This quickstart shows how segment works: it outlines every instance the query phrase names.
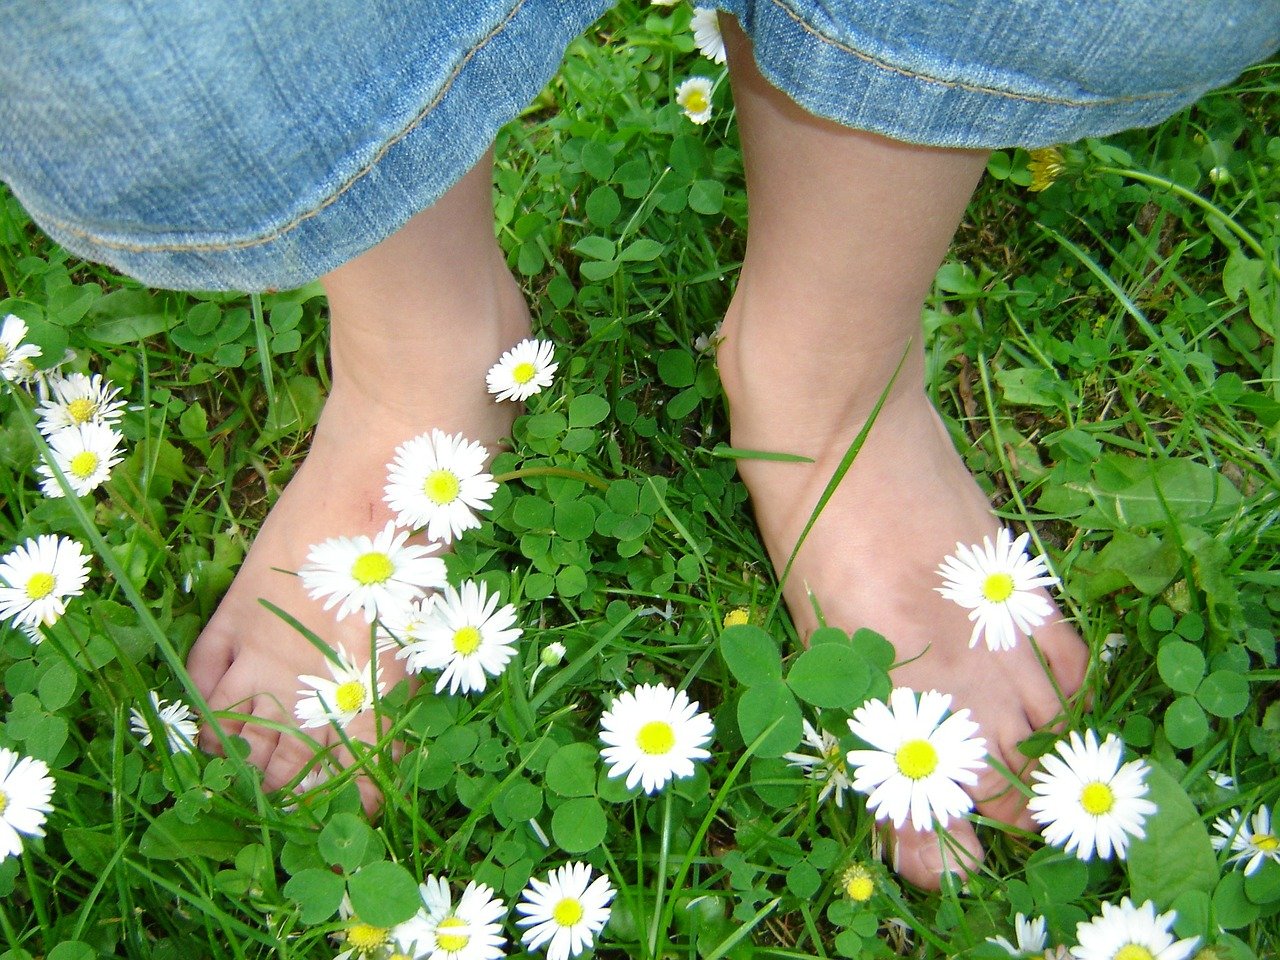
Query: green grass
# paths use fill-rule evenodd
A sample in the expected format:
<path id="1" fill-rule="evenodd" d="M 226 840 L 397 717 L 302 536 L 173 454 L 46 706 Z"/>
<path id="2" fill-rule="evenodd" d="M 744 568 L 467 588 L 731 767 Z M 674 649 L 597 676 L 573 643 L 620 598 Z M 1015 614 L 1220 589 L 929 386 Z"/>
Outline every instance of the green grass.
<path id="1" fill-rule="evenodd" d="M 983 937 L 1009 932 L 1014 911 L 1048 915 L 1052 943 L 1074 943 L 1075 923 L 1127 894 L 1179 909 L 1178 934 L 1215 939 L 1217 956 L 1268 957 L 1280 950 L 1280 863 L 1247 880 L 1208 850 L 1208 826 L 1228 809 L 1280 802 L 1276 637 L 1280 623 L 1280 491 L 1276 462 L 1280 388 L 1280 64 L 1264 64 L 1157 128 L 1068 147 L 1068 173 L 1044 193 L 1031 193 L 1025 151 L 997 152 L 925 308 L 930 391 L 1001 515 L 1030 528 L 1064 579 L 1064 602 L 1094 651 L 1086 726 L 1123 735 L 1131 754 L 1148 758 L 1159 809 L 1125 865 L 1068 859 L 1033 836 L 985 825 L 990 858 L 966 888 L 921 894 L 874 864 L 878 893 L 862 906 L 841 897 L 840 874 L 851 861 L 870 863 L 872 826 L 859 802 L 836 811 L 778 758 L 798 740 L 786 694 L 752 670 L 785 670 L 809 717 L 825 695 L 803 679 L 822 658 L 854 659 L 867 684 L 822 714 L 832 730 L 864 694 L 886 686 L 878 647 L 856 658 L 842 639 L 805 665 L 733 468 L 714 357 L 707 348 L 741 262 L 746 205 L 727 82 L 719 85 L 713 122 L 694 129 L 669 101 L 681 78 L 719 70 L 692 55 L 685 8 L 660 12 L 626 3 L 572 49 L 560 74 L 529 112 L 499 135 L 496 201 L 500 239 L 562 364 L 556 388 L 532 401 L 495 471 L 521 474 L 503 485 L 482 529 L 453 552 L 451 577 L 480 576 L 521 609 L 522 654 L 484 695 L 465 699 L 390 691 L 383 707 L 410 754 L 396 765 L 381 751 L 370 764 L 388 786 L 389 811 L 373 828 L 361 819 L 353 786 L 340 780 L 287 811 L 241 760 L 177 756 L 138 745 L 127 712 L 151 688 L 190 700 L 179 663 L 229 581 L 263 515 L 298 465 L 327 387 L 325 305 L 318 287 L 254 297 L 150 291 L 52 246 L 6 193 L 0 200 L 0 313 L 19 312 L 50 359 L 74 347 L 77 368 L 104 373 L 129 396 L 129 456 L 102 491 L 80 502 L 43 499 L 34 480 L 38 449 L 25 394 L 0 395 L 0 546 L 52 531 L 78 537 L 99 555 L 90 587 L 39 646 L 0 626 L 4 697 L 0 744 L 48 761 L 58 780 L 48 837 L 0 864 L 0 923 L 12 957 L 331 957 L 344 886 L 371 922 L 391 922 L 406 910 L 405 885 L 433 872 L 490 883 L 511 903 L 529 878 L 581 853 L 622 889 L 600 955 L 640 957 L 999 956 Z M 716 716 L 715 758 L 653 800 L 604 779 L 594 758 L 598 712 L 619 687 L 657 679 L 686 686 Z M 724 613 L 745 605 L 770 638 L 743 627 L 721 640 Z M 569 657 L 529 686 L 541 647 L 558 639 Z M 1097 656 L 1116 632 L 1128 639 L 1109 664 Z M 1208 769 L 1234 774 L 1234 792 L 1213 786 Z"/>

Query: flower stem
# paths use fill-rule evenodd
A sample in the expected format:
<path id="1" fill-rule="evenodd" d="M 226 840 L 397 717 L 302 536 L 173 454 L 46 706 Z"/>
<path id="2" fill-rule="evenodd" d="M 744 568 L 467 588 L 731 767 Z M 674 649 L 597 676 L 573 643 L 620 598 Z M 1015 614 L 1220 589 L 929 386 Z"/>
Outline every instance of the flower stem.
<path id="1" fill-rule="evenodd" d="M 583 472 L 562 467 L 548 466 L 536 466 L 521 468 L 495 476 L 494 480 L 500 483 L 505 483 L 513 480 L 534 477 L 551 476 L 569 479 L 579 480 L 603 492 L 607 492 L 609 484 L 605 479 Z"/>
<path id="2" fill-rule="evenodd" d="M 672 802 L 671 792 L 669 788 L 663 792 L 663 815 L 661 841 L 657 874 L 657 884 L 653 915 L 649 933 L 649 957 L 659 957 L 657 949 L 658 934 L 664 912 L 668 858 L 671 837 L 672 815 Z"/>

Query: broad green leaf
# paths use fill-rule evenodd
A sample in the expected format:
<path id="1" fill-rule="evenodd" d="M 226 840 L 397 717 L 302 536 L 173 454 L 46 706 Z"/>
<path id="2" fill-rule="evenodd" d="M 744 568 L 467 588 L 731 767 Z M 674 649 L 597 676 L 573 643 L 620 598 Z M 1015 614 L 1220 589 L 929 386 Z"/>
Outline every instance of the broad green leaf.
<path id="1" fill-rule="evenodd" d="M 1172 640 L 1163 643 L 1157 653 L 1157 668 L 1161 677 L 1170 688 L 1180 693 L 1194 693 L 1204 675 L 1206 663 L 1203 653 L 1193 644 L 1179 640 Z"/>
<path id="2" fill-rule="evenodd" d="M 318 848 L 327 863 L 339 866 L 349 872 L 355 870 L 364 860 L 366 850 L 374 839 L 371 828 L 361 817 L 347 813 L 339 813 L 334 815 L 321 832 L 318 839 Z"/>
<path id="3" fill-rule="evenodd" d="M 1220 872 L 1209 835 L 1197 809 L 1177 780 L 1158 763 L 1152 762 L 1147 779 L 1148 797 L 1158 808 L 1144 823 L 1145 838 L 1131 840 L 1127 860 L 1133 901 L 1138 903 L 1150 899 L 1162 910 L 1167 910 L 1182 893 L 1193 889 L 1212 895 Z"/>
<path id="4" fill-rule="evenodd" d="M 573 398 L 569 403 L 568 414 L 568 422 L 571 427 L 588 427 L 593 426 L 603 421 L 610 415 L 610 405 L 605 398 L 595 394 L 582 394 Z"/>
<path id="5" fill-rule="evenodd" d="M 348 881 L 348 890 L 355 915 L 365 922 L 378 927 L 389 927 L 407 920 L 414 915 L 422 903 L 417 882 L 403 865 L 387 861 L 378 861 L 360 868 Z"/>
<path id="6" fill-rule="evenodd" d="M 734 676 L 739 682 L 747 685 L 776 683 L 782 679 L 782 662 L 776 643 L 766 631 L 754 625 L 744 624 L 726 628 L 719 639 L 721 653 Z"/>
<path id="7" fill-rule="evenodd" d="M 793 693 L 806 702 L 821 708 L 851 709 L 863 700 L 871 681 L 871 669 L 865 660 L 849 646 L 828 643 L 812 647 L 800 655 L 789 671 L 786 681 Z"/>
<path id="8" fill-rule="evenodd" d="M 548 762 L 545 775 L 547 787 L 559 795 L 565 797 L 587 797 L 595 793 L 596 768 L 599 757 L 597 748 L 589 744 L 580 742 L 568 744 L 557 749 Z"/>
<path id="9" fill-rule="evenodd" d="M 757 757 L 778 757 L 794 748 L 803 734 L 802 715 L 794 697 L 782 681 L 772 681 L 750 686 L 743 694 L 738 703 L 737 714 L 740 732 L 744 741 L 749 744 L 770 727 L 778 723 L 757 749 Z"/>
<path id="10" fill-rule="evenodd" d="M 593 225 L 600 228 L 606 228 L 616 220 L 621 212 L 621 203 L 614 189 L 607 185 L 602 185 L 595 188 L 587 197 L 585 208 L 588 218 Z"/>
<path id="11" fill-rule="evenodd" d="M 600 804 L 594 797 L 583 797 L 568 800 L 557 808 L 552 818 L 552 835 L 556 843 L 564 852 L 572 854 L 583 853 L 595 849 L 604 839 L 606 832 L 606 817 Z"/>
<path id="12" fill-rule="evenodd" d="M 220 861 L 229 861 L 250 841 L 251 837 L 237 826 L 213 814 L 202 816 L 193 823 L 186 823 L 180 817 L 178 811 L 172 809 L 164 812 L 149 826 L 139 842 L 138 849 L 142 855 L 152 859 L 169 860 L 204 857 Z"/>
<path id="13" fill-rule="evenodd" d="M 1209 732 L 1209 724 L 1203 709 L 1192 695 L 1183 695 L 1174 700 L 1165 713 L 1164 722 L 1165 732 L 1171 744 L 1178 749 L 1187 749 L 1201 744 Z"/>
<path id="14" fill-rule="evenodd" d="M 657 363 L 658 374 L 664 384 L 676 388 L 684 388 L 693 384 L 695 379 L 695 363 L 691 354 L 683 350 L 668 350 L 663 352 L 658 356 Z"/>
<path id="15" fill-rule="evenodd" d="M 1221 878 L 1213 892 L 1213 902 L 1214 918 L 1219 925 L 1229 930 L 1242 928 L 1254 922 L 1263 912 L 1263 906 L 1253 902 L 1247 897 L 1243 873 L 1238 870 L 1230 870 Z"/>
<path id="16" fill-rule="evenodd" d="M 1250 700 L 1248 681 L 1239 673 L 1228 670 L 1217 670 L 1207 675 L 1197 689 L 1195 696 L 1200 705 L 1209 713 L 1215 716 L 1227 718 L 1239 716 L 1248 707 Z"/>
<path id="17" fill-rule="evenodd" d="M 285 885 L 283 893 L 300 905 L 300 922 L 309 925 L 322 923 L 336 913 L 341 902 L 345 888 L 343 878 L 327 869 L 309 868 L 297 872 Z"/>

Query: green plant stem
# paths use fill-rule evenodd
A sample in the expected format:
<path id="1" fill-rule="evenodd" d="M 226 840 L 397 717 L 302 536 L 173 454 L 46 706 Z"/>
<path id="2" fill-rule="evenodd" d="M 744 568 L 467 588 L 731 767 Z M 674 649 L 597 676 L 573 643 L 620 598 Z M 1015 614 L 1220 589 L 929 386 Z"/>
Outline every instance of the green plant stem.
<path id="1" fill-rule="evenodd" d="M 670 847 L 672 819 L 672 800 L 670 784 L 663 793 L 663 813 L 662 828 L 656 884 L 656 891 L 648 941 L 650 957 L 660 957 L 657 947 L 659 931 L 663 917 L 668 860 Z"/>
<path id="2" fill-rule="evenodd" d="M 584 472 L 562 467 L 543 466 L 521 468 L 495 476 L 494 480 L 499 483 L 504 483 L 519 479 L 535 477 L 554 477 L 577 480 L 581 481 L 603 492 L 607 492 L 610 484 L 604 479 Z"/>

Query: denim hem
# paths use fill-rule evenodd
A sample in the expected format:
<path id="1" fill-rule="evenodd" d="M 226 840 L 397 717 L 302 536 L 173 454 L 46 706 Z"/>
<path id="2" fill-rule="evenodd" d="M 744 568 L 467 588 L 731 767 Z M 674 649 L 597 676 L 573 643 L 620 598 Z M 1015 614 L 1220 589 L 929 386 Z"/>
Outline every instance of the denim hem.
<path id="1" fill-rule="evenodd" d="M 54 240 L 77 255 L 109 265 L 147 285 L 182 290 L 270 290 L 302 286 L 345 263 L 394 233 L 418 212 L 431 205 L 483 156 L 501 127 L 519 115 L 553 76 L 570 42 L 579 35 L 609 6 L 607 0 L 514 0 L 508 14 L 459 58 L 451 74 L 407 124 L 386 139 L 371 159 L 336 185 L 323 198 L 277 225 L 251 236 L 213 241 L 173 235 L 145 238 L 125 233 L 97 233 L 42 212 L 40 204 L 14 190 L 34 218 Z"/>
<path id="2" fill-rule="evenodd" d="M 1024 79 L 1008 73 L 992 83 L 990 79 L 943 74 L 926 50 L 916 59 L 909 54 L 893 58 L 861 44 L 858 39 L 836 38 L 810 20 L 823 7 L 791 0 L 719 0 L 717 6 L 738 16 L 751 39 L 758 68 L 767 79 L 807 111 L 846 126 L 909 143 L 954 148 L 1044 147 L 1156 124 L 1215 88 L 1231 82 L 1246 66 L 1280 47 L 1280 34 L 1260 43 L 1251 36 L 1234 57 L 1222 57 L 1213 69 L 1197 71 L 1190 82 L 1172 89 L 1141 90 L 1130 93 L 1101 94 L 1018 81 Z"/>

